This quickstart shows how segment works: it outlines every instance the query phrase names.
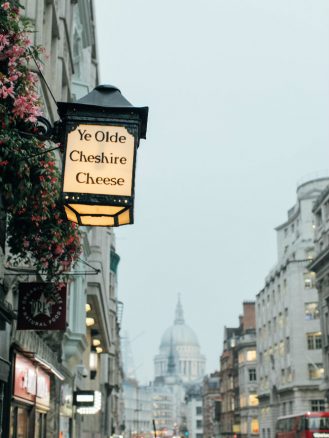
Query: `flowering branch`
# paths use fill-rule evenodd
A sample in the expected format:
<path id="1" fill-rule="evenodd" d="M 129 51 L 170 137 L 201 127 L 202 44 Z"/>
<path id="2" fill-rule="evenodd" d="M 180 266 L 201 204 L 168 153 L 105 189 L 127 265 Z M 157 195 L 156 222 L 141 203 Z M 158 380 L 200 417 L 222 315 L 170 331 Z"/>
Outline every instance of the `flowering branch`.
<path id="1" fill-rule="evenodd" d="M 33 46 L 29 36 L 33 30 L 28 21 L 20 16 L 20 3 L 16 0 L 4 2 L 0 0 L 0 188 L 5 209 L 8 214 L 8 242 L 14 263 L 30 262 L 32 257 L 38 271 L 45 272 L 50 276 L 66 271 L 77 258 L 80 252 L 80 239 L 77 226 L 65 220 L 65 216 L 60 201 L 60 177 L 53 152 L 47 152 L 46 144 L 34 137 L 27 138 L 22 136 L 22 132 L 33 132 L 36 128 L 37 118 L 42 115 L 42 104 L 38 90 L 38 76 L 29 69 L 28 65 L 32 58 L 40 62 L 40 55 L 45 52 L 42 47 Z"/>

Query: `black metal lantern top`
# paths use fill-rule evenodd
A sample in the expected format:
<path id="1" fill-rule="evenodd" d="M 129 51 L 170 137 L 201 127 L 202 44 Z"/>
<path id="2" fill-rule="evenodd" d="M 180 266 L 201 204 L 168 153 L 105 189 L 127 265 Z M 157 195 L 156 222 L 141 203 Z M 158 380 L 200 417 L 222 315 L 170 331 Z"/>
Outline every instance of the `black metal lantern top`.
<path id="1" fill-rule="evenodd" d="M 77 112 L 87 114 L 94 115 L 98 114 L 100 116 L 105 113 L 110 113 L 118 116 L 120 115 L 129 117 L 138 118 L 140 122 L 140 138 L 146 139 L 146 135 L 148 114 L 148 107 L 134 107 L 121 93 L 119 89 L 111 85 L 99 85 L 93 89 L 90 93 L 75 102 L 58 102 L 58 113 L 61 119 L 65 119 L 67 115 Z"/>

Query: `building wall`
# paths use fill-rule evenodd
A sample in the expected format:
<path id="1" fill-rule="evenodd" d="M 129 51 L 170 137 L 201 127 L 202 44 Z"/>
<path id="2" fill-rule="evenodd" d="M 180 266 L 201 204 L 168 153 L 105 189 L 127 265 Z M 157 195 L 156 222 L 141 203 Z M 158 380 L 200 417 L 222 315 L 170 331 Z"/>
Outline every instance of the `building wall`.
<path id="1" fill-rule="evenodd" d="M 307 266 L 314 252 L 312 207 L 315 200 L 328 183 L 328 179 L 319 179 L 301 185 L 297 190 L 297 203 L 289 212 L 287 221 L 277 227 L 278 262 L 265 279 L 265 287 L 258 294 L 256 298 L 257 341 L 260 411 L 260 428 L 262 438 L 269 438 L 274 436 L 275 423 L 278 416 L 310 410 L 312 406 L 312 401 L 323 399 L 323 393 L 319 388 L 323 375 L 321 348 L 312 348 L 310 339 L 320 331 L 320 325 L 317 292 L 310 278 Z"/>
<path id="2" fill-rule="evenodd" d="M 203 417 L 202 398 L 201 393 L 189 398 L 186 403 L 186 409 L 187 427 L 189 434 L 189 438 L 203 438 Z"/>
<path id="3" fill-rule="evenodd" d="M 247 438 L 254 436 L 257 437 L 259 433 L 258 406 L 257 389 L 258 380 L 256 367 L 257 359 L 256 349 L 255 312 L 255 302 L 243 302 L 243 313 L 239 318 L 240 325 L 235 328 L 225 328 L 224 347 L 220 360 L 220 382 L 221 404 L 220 424 L 221 436 L 226 437 L 239 436 Z"/>
<path id="4" fill-rule="evenodd" d="M 203 383 L 203 389 L 202 393 L 203 399 L 203 434 L 204 438 L 214 438 L 219 437 L 220 429 L 219 431 L 220 423 L 219 425 L 220 417 L 221 401 L 219 381 L 219 372 L 217 371 L 205 377 Z"/>
<path id="5" fill-rule="evenodd" d="M 46 414 L 46 431 L 41 437 L 60 436 L 64 438 L 87 437 L 93 436 L 106 437 L 114 433 L 119 434 L 123 425 L 121 391 L 122 369 L 119 340 L 120 323 L 118 317 L 119 303 L 117 293 L 117 257 L 113 231 L 105 228 L 81 228 L 83 253 L 75 267 L 74 275 L 69 275 L 67 321 L 68 325 L 65 332 L 48 332 L 44 333 L 16 331 L 14 323 L 11 339 L 13 367 L 17 346 L 22 355 L 30 356 L 36 353 L 50 365 L 50 408 Z M 98 83 L 97 51 L 95 37 L 95 26 L 92 0 L 22 0 L 25 15 L 33 22 L 36 32 L 31 34 L 35 44 L 44 46 L 48 57 L 45 62 L 43 74 L 51 92 L 40 77 L 40 91 L 44 104 L 44 112 L 51 122 L 58 120 L 56 101 L 70 101 L 81 97 L 91 91 Z M 71 399 L 75 390 L 98 390 L 102 395 L 101 410 L 94 415 L 75 414 Z M 22 281 L 34 281 L 34 276 L 9 276 L 5 285 L 6 299 L 17 309 L 17 284 Z M 9 417 L 14 405 L 7 407 L 5 431 L 4 437 L 9 436 Z M 94 323 L 90 326 L 86 326 L 86 316 L 94 318 Z M 7 384 L 6 399 L 11 400 L 11 388 Z M 61 167 L 61 155 L 57 153 L 57 163 Z M 60 379 L 51 369 L 60 372 L 62 378 Z M 31 68 L 38 73 L 36 66 L 31 63 Z M 96 352 L 95 340 L 100 342 Z M 86 314 L 86 304 L 91 306 Z"/>
<path id="6" fill-rule="evenodd" d="M 329 396 L 329 188 L 327 187 L 321 194 L 317 200 L 313 208 L 315 233 L 315 257 L 308 268 L 310 269 L 309 280 L 314 285 L 316 273 L 316 286 L 319 296 L 319 306 L 321 325 L 321 329 L 322 335 L 321 340 L 324 368 L 324 376 L 322 389 L 324 389 L 327 407 Z"/>

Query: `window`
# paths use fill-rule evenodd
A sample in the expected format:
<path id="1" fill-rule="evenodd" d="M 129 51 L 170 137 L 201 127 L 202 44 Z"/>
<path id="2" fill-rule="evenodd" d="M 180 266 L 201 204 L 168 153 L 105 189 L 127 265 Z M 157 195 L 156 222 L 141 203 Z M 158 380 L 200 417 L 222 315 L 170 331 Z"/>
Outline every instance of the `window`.
<path id="1" fill-rule="evenodd" d="M 293 404 L 294 402 L 293 401 L 289 401 L 289 414 L 292 415 L 293 413 Z"/>
<path id="2" fill-rule="evenodd" d="M 313 380 L 319 379 L 323 378 L 324 372 L 323 364 L 321 363 L 317 363 L 319 364 L 308 364 L 309 379 Z"/>
<path id="3" fill-rule="evenodd" d="M 196 428 L 200 429 L 201 427 L 202 429 L 202 420 L 197 420 L 196 423 Z"/>
<path id="4" fill-rule="evenodd" d="M 290 338 L 288 337 L 286 337 L 286 353 L 290 353 Z"/>
<path id="5" fill-rule="evenodd" d="M 304 287 L 307 288 L 314 288 L 315 286 L 315 273 L 311 272 L 308 272 L 304 274 Z"/>
<path id="6" fill-rule="evenodd" d="M 282 405 L 282 415 L 285 416 L 286 414 L 286 402 L 283 402 Z"/>
<path id="7" fill-rule="evenodd" d="M 256 373 L 256 369 L 255 368 L 251 368 L 248 370 L 249 376 L 249 381 L 256 381 L 257 379 Z"/>
<path id="8" fill-rule="evenodd" d="M 322 212 L 320 209 L 319 211 L 315 213 L 316 223 L 317 226 L 320 226 L 322 223 Z"/>
<path id="9" fill-rule="evenodd" d="M 319 315 L 318 302 L 311 302 L 309 303 L 305 303 L 305 320 L 312 320 L 319 319 Z"/>
<path id="10" fill-rule="evenodd" d="M 325 400 L 323 399 L 319 399 L 321 400 L 311 400 L 311 411 L 325 411 Z"/>
<path id="11" fill-rule="evenodd" d="M 240 407 L 242 408 L 247 406 L 247 396 L 242 394 L 241 396 L 240 394 Z"/>
<path id="12" fill-rule="evenodd" d="M 322 349 L 322 339 L 321 332 L 312 332 L 306 334 L 307 338 L 307 348 L 310 350 Z"/>
<path id="13" fill-rule="evenodd" d="M 250 394 L 248 398 L 248 405 L 251 406 L 258 406 L 259 402 L 257 395 L 258 394 Z"/>
<path id="14" fill-rule="evenodd" d="M 257 418 L 252 418 L 251 423 L 251 433 L 254 434 L 259 434 L 259 423 Z"/>
<path id="15" fill-rule="evenodd" d="M 256 361 L 256 350 L 248 350 L 246 353 L 246 359 L 248 362 L 252 361 Z"/>
<path id="16" fill-rule="evenodd" d="M 243 418 L 241 418 L 241 434 L 245 434 L 245 436 L 248 432 L 248 424 L 247 419 Z"/>
<path id="17" fill-rule="evenodd" d="M 279 344 L 279 354 L 280 356 L 284 356 L 284 342 L 282 339 Z"/>
<path id="18" fill-rule="evenodd" d="M 202 415 L 202 407 L 201 406 L 197 406 L 196 409 L 196 415 Z"/>
<path id="19" fill-rule="evenodd" d="M 286 378 L 285 375 L 285 369 L 281 369 L 281 383 L 285 383 Z"/>
<path id="20" fill-rule="evenodd" d="M 329 201 L 326 201 L 324 205 L 324 216 L 327 220 L 329 217 Z"/>

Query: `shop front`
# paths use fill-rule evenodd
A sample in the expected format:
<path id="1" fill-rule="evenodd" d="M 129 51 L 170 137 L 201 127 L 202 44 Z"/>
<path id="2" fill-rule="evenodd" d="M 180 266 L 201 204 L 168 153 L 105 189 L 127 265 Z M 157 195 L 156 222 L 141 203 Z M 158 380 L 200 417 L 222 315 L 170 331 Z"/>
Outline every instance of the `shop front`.
<path id="1" fill-rule="evenodd" d="M 11 405 L 10 418 L 10 436 L 14 438 L 46 438 L 46 431 L 47 417 L 50 405 L 50 383 L 51 385 L 50 375 L 37 363 L 22 354 L 18 353 L 15 356 L 13 397 Z"/>

